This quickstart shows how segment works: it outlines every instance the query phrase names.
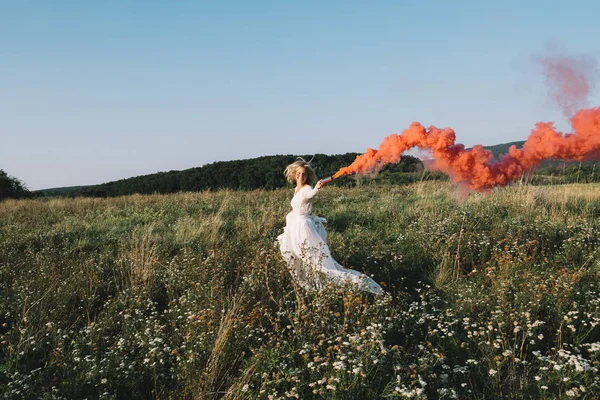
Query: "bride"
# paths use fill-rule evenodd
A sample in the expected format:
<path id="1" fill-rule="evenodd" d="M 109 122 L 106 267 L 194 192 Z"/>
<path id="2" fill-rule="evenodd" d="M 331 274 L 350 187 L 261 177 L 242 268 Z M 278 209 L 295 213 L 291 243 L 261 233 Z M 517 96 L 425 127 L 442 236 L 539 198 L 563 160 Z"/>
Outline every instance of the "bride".
<path id="1" fill-rule="evenodd" d="M 343 267 L 333 259 L 326 243 L 327 234 L 323 225 L 325 219 L 312 215 L 312 202 L 314 197 L 325 184 L 323 181 L 318 181 L 313 189 L 309 184 L 316 180 L 316 175 L 310 163 L 299 157 L 295 162 L 287 166 L 284 173 L 289 183 L 296 183 L 295 193 L 291 201 L 292 211 L 286 215 L 286 225 L 283 233 L 277 238 L 281 252 L 295 281 L 306 290 L 319 290 L 329 283 L 339 286 L 349 285 L 355 288 L 377 294 L 383 294 L 383 289 L 369 277 L 357 271 Z"/>

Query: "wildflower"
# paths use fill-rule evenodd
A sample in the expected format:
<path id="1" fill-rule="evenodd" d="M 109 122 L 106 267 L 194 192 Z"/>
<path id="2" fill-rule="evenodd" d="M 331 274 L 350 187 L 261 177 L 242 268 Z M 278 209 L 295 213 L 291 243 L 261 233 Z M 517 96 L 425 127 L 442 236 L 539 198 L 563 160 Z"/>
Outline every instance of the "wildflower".
<path id="1" fill-rule="evenodd" d="M 343 361 L 337 361 L 333 363 L 333 368 L 337 370 L 345 370 L 345 365 Z"/>
<path id="2" fill-rule="evenodd" d="M 498 371 L 494 369 L 490 369 L 489 371 L 489 375 L 491 376 L 495 376 L 496 375 Z"/>

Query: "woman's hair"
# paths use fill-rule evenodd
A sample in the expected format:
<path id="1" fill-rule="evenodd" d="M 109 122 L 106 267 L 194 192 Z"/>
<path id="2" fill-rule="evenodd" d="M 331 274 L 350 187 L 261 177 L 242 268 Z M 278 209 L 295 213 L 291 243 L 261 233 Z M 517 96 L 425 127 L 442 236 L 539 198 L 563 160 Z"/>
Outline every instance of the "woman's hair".
<path id="1" fill-rule="evenodd" d="M 317 178 L 314 170 L 310 162 L 305 161 L 302 157 L 298 157 L 296 161 L 286 167 L 284 174 L 286 178 L 289 183 L 294 183 L 295 178 L 295 174 L 298 168 L 304 167 L 308 175 L 307 179 L 307 183 L 311 185 L 316 182 Z"/>

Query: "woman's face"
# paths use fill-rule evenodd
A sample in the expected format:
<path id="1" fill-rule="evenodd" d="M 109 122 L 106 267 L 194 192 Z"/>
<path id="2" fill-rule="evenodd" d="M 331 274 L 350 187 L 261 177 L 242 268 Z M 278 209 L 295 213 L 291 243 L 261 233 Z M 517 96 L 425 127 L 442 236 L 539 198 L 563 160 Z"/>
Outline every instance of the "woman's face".
<path id="1" fill-rule="evenodd" d="M 307 172 L 305 167 L 300 167 L 296 170 L 295 175 L 295 179 L 297 184 L 305 184 L 308 178 L 308 172 Z"/>

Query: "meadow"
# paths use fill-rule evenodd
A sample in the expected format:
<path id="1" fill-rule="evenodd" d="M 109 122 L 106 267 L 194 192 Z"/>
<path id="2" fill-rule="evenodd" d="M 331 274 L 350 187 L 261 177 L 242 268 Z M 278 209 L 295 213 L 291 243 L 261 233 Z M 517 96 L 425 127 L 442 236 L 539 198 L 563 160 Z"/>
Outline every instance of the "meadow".
<path id="1" fill-rule="evenodd" d="M 315 202 L 314 213 L 326 218 L 332 255 L 343 265 L 370 274 L 388 293 L 378 296 L 333 287 L 317 293 L 304 293 L 293 281 L 275 243 L 290 208 L 292 189 L 206 192 L 98 198 L 7 200 L 0 203 L 0 398 L 79 399 L 387 399 L 418 398 L 507 399 L 599 398 L 600 386 L 600 184 L 541 186 L 516 185 L 483 193 L 462 194 L 454 185 L 440 181 L 415 183 L 407 186 L 363 185 L 352 188 L 326 187 Z"/>

